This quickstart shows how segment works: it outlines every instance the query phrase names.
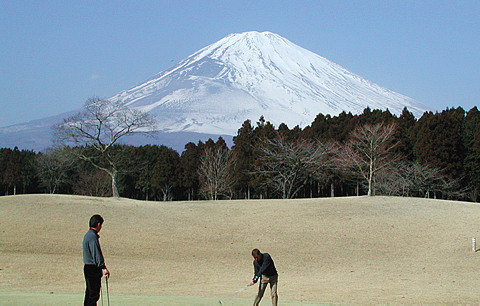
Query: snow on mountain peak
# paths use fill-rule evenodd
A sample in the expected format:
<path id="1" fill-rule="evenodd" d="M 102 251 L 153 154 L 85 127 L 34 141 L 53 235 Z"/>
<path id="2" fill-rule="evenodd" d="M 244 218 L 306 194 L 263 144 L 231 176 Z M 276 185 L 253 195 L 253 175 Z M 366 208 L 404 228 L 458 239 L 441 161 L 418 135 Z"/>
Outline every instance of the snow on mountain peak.
<path id="1" fill-rule="evenodd" d="M 336 115 L 343 111 L 355 113 L 361 113 L 367 106 L 373 109 L 389 109 L 392 113 L 400 114 L 405 106 L 417 117 L 428 109 L 412 99 L 379 86 L 312 52 L 298 46 L 279 35 L 269 32 L 251 32 L 231 34 L 216 42 L 197 51 L 170 69 L 161 72 L 148 81 L 133 88 L 119 93 L 110 99 L 118 99 L 130 106 L 150 112 L 158 118 L 160 131 L 169 132 L 184 131 L 213 134 L 234 135 L 243 122 L 248 119 L 254 121 L 263 116 L 277 126 L 281 123 L 285 123 L 290 127 L 298 125 L 303 127 L 311 123 L 318 113 Z"/>
<path id="2" fill-rule="evenodd" d="M 389 109 L 392 113 L 400 114 L 405 106 L 418 118 L 429 109 L 412 99 L 379 86 L 312 52 L 298 46 L 279 35 L 269 32 L 247 32 L 230 35 L 194 53 L 166 71 L 161 72 L 142 84 L 121 92 L 110 98 L 120 101 L 133 108 L 147 111 L 158 119 L 159 124 L 154 143 L 167 145 L 181 152 L 185 144 L 222 135 L 227 141 L 235 135 L 246 119 L 256 122 L 262 115 L 276 126 L 285 123 L 291 128 L 297 125 L 301 127 L 311 124 L 319 113 L 335 116 L 342 112 L 362 113 L 367 106 L 373 109 Z M 0 129 L 0 141 L 5 146 L 42 150 L 51 146 L 51 126 L 74 113 L 72 112 Z M 128 143 L 137 145 L 152 143 L 152 139 L 129 137 Z"/>

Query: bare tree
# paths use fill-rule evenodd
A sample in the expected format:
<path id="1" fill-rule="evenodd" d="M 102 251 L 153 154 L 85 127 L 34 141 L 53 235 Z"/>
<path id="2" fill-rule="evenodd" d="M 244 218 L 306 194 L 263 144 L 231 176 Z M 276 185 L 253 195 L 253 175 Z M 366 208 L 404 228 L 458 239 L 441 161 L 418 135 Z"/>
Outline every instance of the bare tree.
<path id="1" fill-rule="evenodd" d="M 459 180 L 452 179 L 448 176 L 440 169 L 416 162 L 408 163 L 403 160 L 382 169 L 375 175 L 375 190 L 377 194 L 396 196 L 408 196 L 425 197 L 427 198 L 441 196 L 445 198 L 451 198 L 460 199 L 466 196 L 466 191 L 460 188 Z"/>
<path id="2" fill-rule="evenodd" d="M 39 175 L 41 185 L 46 188 L 50 194 L 56 193 L 59 185 L 68 181 L 68 171 L 73 168 L 74 160 L 71 158 L 69 153 L 71 149 L 67 147 L 63 149 L 55 149 L 49 148 L 43 153 L 38 154 L 36 158 L 36 165 Z"/>
<path id="3" fill-rule="evenodd" d="M 204 154 L 201 159 L 199 169 L 198 171 L 200 180 L 200 191 L 207 199 L 216 200 L 221 196 L 231 196 L 233 183 L 232 175 L 232 171 L 234 163 L 231 152 L 227 148 L 221 147 L 216 148 L 206 148 Z"/>
<path id="4" fill-rule="evenodd" d="M 106 197 L 111 195 L 111 188 L 109 185 L 109 176 L 106 172 L 96 169 L 88 173 L 84 172 L 81 173 L 78 179 L 78 183 L 72 187 L 75 194 L 90 196 L 101 197 Z"/>
<path id="5" fill-rule="evenodd" d="M 375 195 L 375 182 L 377 174 L 394 163 L 399 157 L 391 153 L 392 149 L 398 144 L 392 142 L 392 137 L 396 127 L 395 123 L 386 124 L 380 123 L 375 125 L 364 125 L 356 128 L 351 134 L 349 139 L 338 152 L 339 163 L 345 169 L 364 179 L 368 186 L 368 195 L 371 196 Z"/>
<path id="6" fill-rule="evenodd" d="M 319 142 L 312 142 L 305 140 L 300 140 L 292 142 L 287 141 L 280 136 L 273 140 L 266 139 L 258 148 L 260 152 L 261 156 L 253 174 L 260 175 L 263 179 L 265 185 L 271 187 L 285 199 L 294 197 L 308 181 L 311 177 L 321 178 L 325 170 L 332 167 L 330 156 L 333 150 L 333 145 Z"/>
<path id="7" fill-rule="evenodd" d="M 55 126 L 55 131 L 54 138 L 55 142 L 63 146 L 71 145 L 78 146 L 83 149 L 77 151 L 77 157 L 90 163 L 96 168 L 105 172 L 111 177 L 112 195 L 119 198 L 119 193 L 117 183 L 117 177 L 119 172 L 118 163 L 112 151 L 113 146 L 118 143 L 121 138 L 137 132 L 148 132 L 152 130 L 154 126 L 154 120 L 145 112 L 135 109 L 129 108 L 119 101 L 112 101 L 107 99 L 91 98 L 86 103 L 82 111 L 75 115 L 64 120 L 64 122 Z"/>
<path id="8" fill-rule="evenodd" d="M 165 185 L 160 188 L 161 195 L 162 193 L 162 201 L 169 201 L 173 200 L 172 187 L 171 185 Z"/>
<path id="9" fill-rule="evenodd" d="M 403 195 L 412 196 L 423 196 L 428 198 L 431 196 L 436 198 L 438 193 L 456 198 L 460 198 L 465 196 L 466 190 L 461 190 L 459 187 L 459 180 L 455 180 L 444 174 L 444 171 L 435 167 L 414 162 L 413 164 L 401 164 L 398 172 L 399 182 L 402 182 L 402 187 Z"/>

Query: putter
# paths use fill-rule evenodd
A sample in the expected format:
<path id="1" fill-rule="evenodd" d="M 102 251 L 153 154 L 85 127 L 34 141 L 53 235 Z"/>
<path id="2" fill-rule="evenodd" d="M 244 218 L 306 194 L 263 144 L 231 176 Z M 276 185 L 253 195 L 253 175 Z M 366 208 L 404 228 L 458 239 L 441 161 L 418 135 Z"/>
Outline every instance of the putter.
<path id="1" fill-rule="evenodd" d="M 108 281 L 108 277 L 106 277 L 105 280 L 106 280 L 106 284 L 107 298 L 107 304 L 108 306 L 110 305 L 109 300 L 109 296 Z"/>
<path id="2" fill-rule="evenodd" d="M 102 286 L 100 286 L 100 290 L 101 288 L 100 293 L 102 306 L 104 305 L 103 302 L 103 290 Z"/>
<path id="3" fill-rule="evenodd" d="M 245 285 L 244 287 L 238 290 L 228 297 L 223 299 L 229 299 L 234 297 L 239 293 L 243 291 L 247 288 L 249 287 L 249 285 Z M 219 304 L 221 305 L 225 305 L 224 304 L 222 300 L 219 300 Z"/>

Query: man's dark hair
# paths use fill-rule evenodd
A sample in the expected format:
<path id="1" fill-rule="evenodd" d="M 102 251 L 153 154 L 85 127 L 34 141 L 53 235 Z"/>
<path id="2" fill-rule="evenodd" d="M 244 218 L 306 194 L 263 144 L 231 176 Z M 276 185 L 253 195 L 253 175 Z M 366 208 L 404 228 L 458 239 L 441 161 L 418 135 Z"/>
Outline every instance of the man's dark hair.
<path id="1" fill-rule="evenodd" d="M 96 227 L 98 223 L 103 224 L 104 220 L 100 215 L 96 214 L 91 217 L 89 222 L 89 226 L 94 228 Z"/>
<path id="2" fill-rule="evenodd" d="M 252 257 L 253 255 L 257 255 L 261 254 L 260 250 L 258 249 L 253 249 L 252 252 Z"/>

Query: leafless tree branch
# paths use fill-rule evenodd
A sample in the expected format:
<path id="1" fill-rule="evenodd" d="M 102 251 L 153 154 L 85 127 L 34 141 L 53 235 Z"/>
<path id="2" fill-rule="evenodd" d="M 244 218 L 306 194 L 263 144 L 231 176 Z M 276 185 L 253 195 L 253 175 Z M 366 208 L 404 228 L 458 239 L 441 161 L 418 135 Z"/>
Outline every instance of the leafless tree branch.
<path id="1" fill-rule="evenodd" d="M 119 142 L 119 140 L 125 136 L 140 132 L 147 133 L 153 130 L 155 123 L 154 119 L 147 113 L 134 109 L 130 108 L 118 101 L 112 101 L 107 99 L 91 98 L 86 103 L 82 111 L 75 115 L 64 120 L 64 122 L 54 127 L 54 140 L 57 145 L 64 146 L 78 146 L 86 150 L 77 150 L 79 158 L 88 162 L 98 169 L 108 173 L 112 180 L 112 193 L 115 198 L 119 196 L 117 184 L 118 164 L 110 152 L 112 147 Z M 87 148 L 93 147 L 100 157 L 96 156 Z"/>

